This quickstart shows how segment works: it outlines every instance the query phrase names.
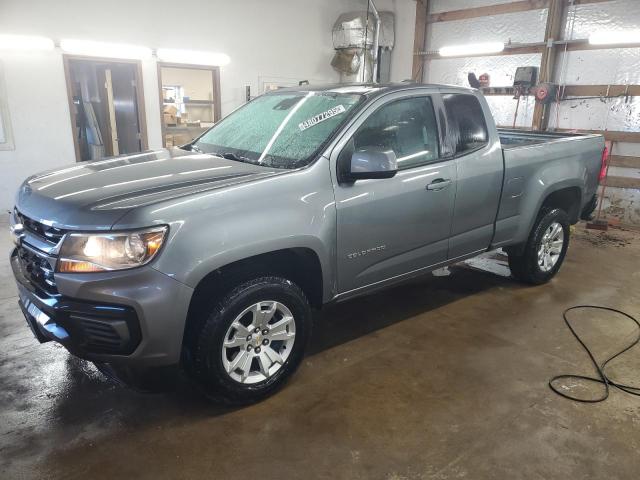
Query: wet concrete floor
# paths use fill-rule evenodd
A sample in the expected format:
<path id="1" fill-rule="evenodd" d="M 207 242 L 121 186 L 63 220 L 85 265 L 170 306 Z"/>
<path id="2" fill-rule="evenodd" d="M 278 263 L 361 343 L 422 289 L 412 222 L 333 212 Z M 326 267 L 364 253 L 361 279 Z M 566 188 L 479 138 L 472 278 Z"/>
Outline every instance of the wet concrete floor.
<path id="1" fill-rule="evenodd" d="M 93 368 L 54 344 L 39 345 L 31 335 L 18 308 L 15 288 L 6 259 L 0 262 L 0 479 L 41 478 L 248 479 L 252 478 L 405 479 L 637 478 L 640 462 L 640 399 L 614 390 L 607 402 L 593 405 L 576 403 L 555 396 L 546 385 L 550 376 L 563 372 L 592 374 L 586 358 L 563 325 L 561 312 L 569 306 L 586 303 L 612 306 L 640 316 L 640 236 L 627 232 L 609 232 L 623 242 L 606 241 L 578 226 L 562 271 L 549 285 L 525 287 L 502 275 L 500 266 L 483 271 L 483 262 L 451 268 L 448 276 L 432 276 L 370 296 L 337 305 L 318 314 L 311 349 L 302 366 L 284 390 L 260 404 L 235 410 L 209 405 L 184 382 L 167 394 L 141 394 L 111 383 Z M 631 324 L 605 315 L 584 315 L 579 328 L 601 359 L 635 335 Z M 640 385 L 640 352 L 633 351 L 611 366 L 612 377 Z M 0 251 L 9 252 L 7 235 L 0 237 Z M 595 392 L 573 385 L 570 391 L 586 394 Z"/>

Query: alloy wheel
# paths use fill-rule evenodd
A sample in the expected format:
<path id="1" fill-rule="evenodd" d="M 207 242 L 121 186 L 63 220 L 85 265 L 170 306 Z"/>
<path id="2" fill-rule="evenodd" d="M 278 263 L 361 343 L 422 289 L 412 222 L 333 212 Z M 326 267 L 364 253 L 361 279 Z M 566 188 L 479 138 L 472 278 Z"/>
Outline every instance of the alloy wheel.
<path id="1" fill-rule="evenodd" d="M 561 254 L 564 243 L 564 231 L 561 224 L 557 222 L 553 222 L 549 226 L 542 237 L 538 250 L 538 265 L 541 271 L 546 272 L 550 271 L 556 264 Z"/>
<path id="2" fill-rule="evenodd" d="M 243 384 L 254 384 L 268 379 L 281 369 L 291 353 L 295 339 L 295 319 L 290 310 L 280 302 L 269 300 L 256 303 L 243 310 L 233 321 L 225 334 L 222 351 L 222 360 L 225 370 L 232 379 Z"/>

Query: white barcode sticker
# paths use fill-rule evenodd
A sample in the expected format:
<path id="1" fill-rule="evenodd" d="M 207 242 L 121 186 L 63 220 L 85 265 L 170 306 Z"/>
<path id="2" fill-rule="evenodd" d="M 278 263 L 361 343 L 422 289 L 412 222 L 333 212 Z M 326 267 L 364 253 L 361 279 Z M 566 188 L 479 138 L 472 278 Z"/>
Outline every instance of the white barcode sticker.
<path id="1" fill-rule="evenodd" d="M 298 124 L 300 131 L 303 131 L 324 121 L 330 118 L 345 112 L 345 107 L 341 104 L 321 113 L 314 116 L 309 119 Z"/>

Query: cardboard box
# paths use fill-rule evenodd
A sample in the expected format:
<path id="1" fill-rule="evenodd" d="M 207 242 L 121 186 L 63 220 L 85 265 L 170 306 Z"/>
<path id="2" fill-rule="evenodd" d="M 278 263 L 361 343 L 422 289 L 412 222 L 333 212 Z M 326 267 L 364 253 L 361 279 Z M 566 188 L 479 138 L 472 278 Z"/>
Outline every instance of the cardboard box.
<path id="1" fill-rule="evenodd" d="M 165 105 L 163 111 L 163 113 L 168 114 L 170 114 L 174 116 L 178 113 L 178 109 L 173 105 Z"/>
<path id="2" fill-rule="evenodd" d="M 174 145 L 182 145 L 187 143 L 191 141 L 193 137 L 190 134 L 186 133 L 177 133 L 179 134 L 174 134 L 173 137 Z"/>

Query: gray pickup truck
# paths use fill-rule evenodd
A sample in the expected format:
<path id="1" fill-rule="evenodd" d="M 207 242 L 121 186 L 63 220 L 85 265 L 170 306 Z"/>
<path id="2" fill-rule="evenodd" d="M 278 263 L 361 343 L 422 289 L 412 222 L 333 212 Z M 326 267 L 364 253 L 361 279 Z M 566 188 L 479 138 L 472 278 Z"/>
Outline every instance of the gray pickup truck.
<path id="1" fill-rule="evenodd" d="M 479 91 L 456 87 L 405 83 L 390 85 L 341 85 L 282 89 L 259 97 L 233 112 L 189 145 L 82 163 L 32 176 L 18 190 L 10 228 L 16 245 L 10 257 L 19 290 L 19 302 L 28 324 L 39 341 L 58 341 L 71 352 L 133 383 L 150 371 L 169 366 L 182 366 L 208 396 L 232 403 L 246 403 L 262 399 L 282 385 L 300 363 L 311 331 L 311 308 L 351 298 L 500 247 L 506 249 L 514 278 L 533 284 L 545 283 L 559 271 L 569 243 L 569 226 L 592 213 L 605 150 L 602 136 L 497 130 L 486 101 Z"/>

